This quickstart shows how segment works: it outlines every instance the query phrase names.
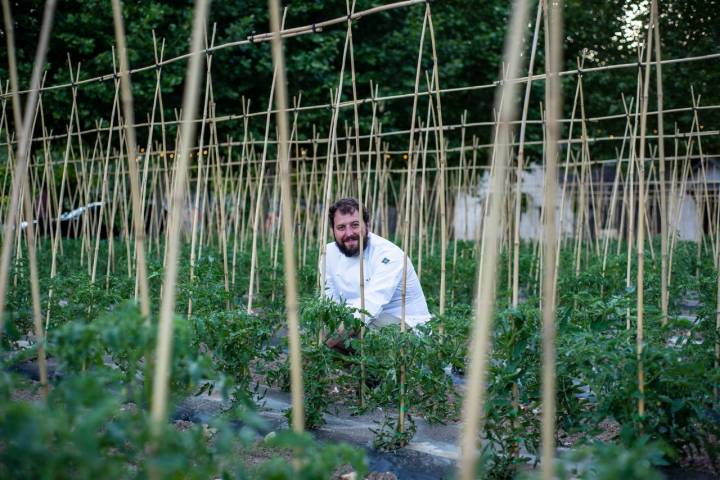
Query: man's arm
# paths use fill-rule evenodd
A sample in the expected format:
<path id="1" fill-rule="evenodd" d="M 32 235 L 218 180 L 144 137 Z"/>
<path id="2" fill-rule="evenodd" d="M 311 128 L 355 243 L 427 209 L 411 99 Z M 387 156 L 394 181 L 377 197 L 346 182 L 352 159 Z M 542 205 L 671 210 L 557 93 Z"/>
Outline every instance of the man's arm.
<path id="1" fill-rule="evenodd" d="M 365 284 L 364 295 L 365 299 L 364 308 L 368 313 L 370 318 L 376 317 L 380 312 L 384 306 L 390 302 L 402 279 L 403 256 L 389 250 L 378 255 L 374 267 L 371 280 Z M 359 308 L 361 307 L 360 298 L 348 300 L 348 305 Z"/>

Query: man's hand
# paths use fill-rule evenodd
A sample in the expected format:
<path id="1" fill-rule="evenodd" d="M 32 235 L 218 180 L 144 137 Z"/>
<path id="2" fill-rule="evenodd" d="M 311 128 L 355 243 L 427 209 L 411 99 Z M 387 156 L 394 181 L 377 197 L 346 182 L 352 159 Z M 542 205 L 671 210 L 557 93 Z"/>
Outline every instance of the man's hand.
<path id="1" fill-rule="evenodd" d="M 336 330 L 334 334 L 330 335 L 326 341 L 326 345 L 331 348 L 343 347 L 345 340 L 354 336 L 354 331 L 350 330 L 346 331 L 344 324 L 341 323 L 337 330 Z"/>

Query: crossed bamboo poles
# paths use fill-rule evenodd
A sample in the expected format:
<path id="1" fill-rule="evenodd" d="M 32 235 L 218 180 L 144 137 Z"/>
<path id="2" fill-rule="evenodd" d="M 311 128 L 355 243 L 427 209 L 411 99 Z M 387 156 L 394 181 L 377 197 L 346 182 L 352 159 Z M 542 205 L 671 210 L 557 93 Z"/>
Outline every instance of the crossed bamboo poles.
<path id="1" fill-rule="evenodd" d="M 352 40 L 354 5 L 348 7 L 346 44 L 338 88 L 332 93 L 330 133 L 326 140 L 314 133 L 309 141 L 299 140 L 300 97 L 288 108 L 280 38 L 290 34 L 268 34 L 263 40 L 273 40 L 275 110 L 268 104 L 264 140 L 252 140 L 248 124 L 254 115 L 243 100 L 243 142 L 219 142 L 211 76 L 213 41 L 203 47 L 208 2 L 197 1 L 190 54 L 180 57 L 189 59 L 185 98 L 175 121 L 165 121 L 161 89 L 161 70 L 157 70 L 155 94 L 146 147 L 137 148 L 130 87 L 120 6 L 116 0 L 113 4 L 120 67 L 114 76 L 115 97 L 108 126 L 82 132 L 77 106 L 79 71 L 71 68 L 73 102 L 66 135 L 54 136 L 44 129 L 42 93 L 54 87 L 42 87 L 37 60 L 26 112 L 20 117 L 16 80 L 2 95 L 2 122 L 8 148 L 16 144 L 15 171 L 5 175 L 2 188 L 11 187 L 10 207 L 1 212 L 6 226 L 0 275 L 0 291 L 6 292 L 12 247 L 22 254 L 18 212 L 23 201 L 33 297 L 33 313 L 44 387 L 42 338 L 50 320 L 51 290 L 43 330 L 35 252 L 43 244 L 37 240 L 34 221 L 42 207 L 55 214 L 37 223 L 37 229 L 51 235 L 52 277 L 60 251 L 60 215 L 66 195 L 72 205 L 87 205 L 99 194 L 101 200 L 98 221 L 83 216 L 81 258 L 94 282 L 97 276 L 98 238 L 103 223 L 111 229 L 118 215 L 128 260 L 128 274 L 134 271 L 142 315 L 149 316 L 144 245 L 145 223 L 149 220 L 148 250 L 164 248 L 166 271 L 160 315 L 152 413 L 155 432 L 166 420 L 168 367 L 182 213 L 193 184 L 191 257 L 202 257 L 202 249 L 216 240 L 222 249 L 226 292 L 235 284 L 237 250 L 252 242 L 248 309 L 258 285 L 257 240 L 271 247 L 274 272 L 277 268 L 279 243 L 282 239 L 293 378 L 294 429 L 302 430 L 302 404 L 293 234 L 298 234 L 297 256 L 305 265 L 308 250 L 325 245 L 327 234 L 326 216 L 321 211 L 319 220 L 300 208 L 302 198 L 326 205 L 334 195 L 354 194 L 378 216 L 382 235 L 402 237 L 405 253 L 417 251 L 419 258 L 441 248 L 440 314 L 445 307 L 445 264 L 448 230 L 447 209 L 452 193 L 468 193 L 478 180 L 478 138 L 466 147 L 465 132 L 470 126 L 463 117 L 459 126 L 443 126 L 442 111 L 439 69 L 430 6 L 426 4 L 413 95 L 413 113 L 407 149 L 391 151 L 376 115 L 377 89 L 369 101 L 357 98 Z M 718 264 L 718 203 L 713 206 L 705 171 L 707 159 L 702 150 L 702 138 L 715 132 L 702 132 L 700 100 L 693 93 L 692 124 L 689 132 L 664 133 L 661 66 L 674 61 L 661 61 L 657 4 L 652 2 L 644 62 L 638 62 L 638 90 L 625 115 L 601 117 L 597 120 L 625 118 L 626 127 L 621 142 L 611 194 L 593 181 L 590 168 L 603 162 L 590 159 L 591 139 L 584 107 L 582 74 L 594 70 L 578 67 L 572 118 L 560 120 L 559 79 L 562 75 L 558 37 L 562 29 L 560 6 L 538 4 L 536 26 L 544 13 L 547 58 L 546 74 L 521 77 L 519 61 L 507 52 L 504 79 L 490 85 L 497 88 L 494 128 L 490 172 L 490 195 L 485 204 L 479 258 L 479 297 L 469 376 L 470 387 L 465 406 L 461 477 L 472 478 L 483 390 L 483 359 L 488 352 L 498 248 L 513 245 L 513 265 L 518 265 L 520 177 L 523 171 L 526 126 L 539 123 L 527 119 L 528 103 L 525 99 L 520 121 L 512 102 L 504 101 L 525 81 L 527 100 L 532 78 L 546 80 L 544 154 L 546 176 L 543 242 L 536 243 L 543 281 L 543 475 L 550 478 L 554 453 L 554 309 L 558 251 L 562 237 L 554 238 L 558 146 L 579 144 L 580 153 L 567 149 L 560 200 L 560 233 L 565 203 L 574 204 L 577 218 L 573 236 L 575 271 L 579 272 L 583 251 L 600 254 L 601 221 L 586 214 L 609 200 L 605 231 L 618 226 L 617 211 L 620 204 L 619 228 L 631 245 L 636 238 L 637 296 L 638 414 L 644 415 L 642 369 L 645 235 L 651 228 L 647 208 L 660 210 L 663 323 L 667 320 L 667 285 L 671 282 L 673 249 L 677 241 L 677 226 L 688 186 L 694 186 L 702 218 L 716 219 L 697 246 L 711 251 Z M 658 134 L 654 137 L 646 133 L 652 41 L 655 45 Z M 528 2 L 516 1 L 505 52 L 517 51 L 529 7 Z M 59 196 L 53 174 L 52 140 L 66 139 Z M 433 67 L 422 90 L 420 79 L 426 25 L 429 33 Z M 369 134 L 359 134 L 359 106 L 370 102 L 374 116 Z M 163 220 L 157 208 L 145 219 L 145 207 L 169 199 L 169 217 L 162 242 Z M 510 151 L 518 147 L 514 197 L 505 202 L 502 192 L 511 190 Z M 353 107 L 353 126 L 338 136 L 340 109 Z M 342 101 L 345 58 L 350 62 L 352 100 Z M 23 125 L 14 140 L 9 134 L 6 99 L 12 98 L 15 125 Z M 268 198 L 272 208 L 283 207 L 266 229 L 259 226 Z M 461 131 L 461 148 L 450 149 L 444 135 L 456 128 Z M 203 59 L 205 63 L 205 100 L 200 118 L 197 114 Z M 43 159 L 28 166 L 32 142 L 42 142 Z M 278 147 L 277 174 L 268 174 L 270 145 Z M 43 31 L 47 42 L 55 2 L 48 0 Z M 390 168 L 388 157 L 405 151 L 406 168 Z M 652 137 L 659 143 L 646 173 L 646 144 Z M 389 211 L 392 204 L 399 206 L 396 232 L 389 231 Z M 428 97 L 425 123 L 416 119 L 419 98 Z M 446 155 L 457 152 L 462 156 L 460 168 L 446 167 Z M 281 30 L 277 5 L 271 1 L 272 32 Z M 405 383 L 401 378 L 399 429 L 403 430 Z M 518 273 L 510 277 L 514 305 L 519 301 Z M 66 176 L 70 167 L 81 180 L 72 192 Z M 168 126 L 177 126 L 174 151 L 168 148 Z M 50 191 L 44 206 L 32 201 L 35 192 Z M 675 156 L 664 155 L 665 139 L 674 139 Z M 326 144 L 326 168 L 319 168 L 319 145 Z M 105 286 L 115 264 L 111 240 Z M 271 141 L 270 118 L 276 115 L 278 141 Z M 83 144 L 95 133 L 94 147 L 88 158 Z M 522 134 L 517 142 L 511 138 L 510 128 L 519 124 Z M 198 160 L 195 178 L 189 177 L 191 154 Z M 700 158 L 700 174 L 691 172 L 690 159 Z M 561 124 L 569 124 L 568 140 L 559 140 Z M 156 63 L 163 66 L 162 51 L 155 40 Z M 241 145 L 240 160 L 232 162 L 232 148 Z M 199 146 L 193 148 L 195 127 L 201 127 Z M 665 161 L 673 160 L 671 178 L 666 179 Z M 159 126 L 162 139 L 153 146 L 152 135 Z M 33 124 L 40 120 L 41 136 L 33 137 Z M 572 139 L 574 123 L 580 123 L 580 138 Z M 399 192 L 389 176 L 400 173 Z M 602 249 L 604 266 L 609 246 L 606 238 Z M 656 186 L 655 196 L 650 201 L 646 188 Z M 450 174 L 454 190 L 446 188 L 446 173 Z M 624 160 L 628 166 L 627 178 L 619 167 Z M 291 192 L 293 180 L 297 191 L 294 207 Z M 41 40 L 37 56 L 41 60 L 45 47 Z M 427 156 L 435 156 L 435 166 L 427 166 Z M 628 248 L 628 278 L 633 257 Z M 6 21 L 10 18 L 6 0 L 3 5 Z M 285 115 L 293 113 L 292 129 Z M 472 152 L 472 164 L 464 153 Z"/>

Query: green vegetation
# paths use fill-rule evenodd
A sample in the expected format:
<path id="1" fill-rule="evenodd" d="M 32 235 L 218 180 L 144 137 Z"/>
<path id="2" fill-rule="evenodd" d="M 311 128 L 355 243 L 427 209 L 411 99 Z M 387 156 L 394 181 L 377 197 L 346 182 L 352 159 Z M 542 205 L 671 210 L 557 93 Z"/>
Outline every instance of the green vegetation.
<path id="1" fill-rule="evenodd" d="M 32 355 L 16 344 L 30 330 L 25 265 L 19 264 L 12 273 L 19 278 L 10 294 L 9 321 L 3 339 L 5 372 L 2 376 L 2 469 L 34 476 L 47 472 L 141 478 L 153 464 L 170 477 L 181 470 L 188 479 L 220 474 L 232 479 L 254 474 L 235 459 L 232 453 L 251 446 L 261 422 L 251 408 L 268 385 L 287 387 L 287 360 L 283 353 L 284 308 L 271 282 L 272 268 L 263 270 L 256 313 L 244 311 L 242 274 L 230 296 L 224 295 L 221 257 L 209 246 L 198 265 L 198 282 L 180 284 L 172 376 L 172 398 L 176 401 L 211 389 L 221 393 L 230 407 L 208 426 L 196 425 L 175 435 L 170 424 L 162 451 L 148 453 L 141 448 L 148 440 L 143 353 L 154 345 L 155 327 L 144 322 L 131 302 L 134 286 L 121 266 L 126 264 L 118 250 L 117 267 L 107 286 L 89 286 L 86 268 L 79 265 L 79 240 L 65 240 L 62 271 L 55 279 L 47 348 L 60 373 L 53 379 L 47 403 L 12 400 L 20 392 L 37 388 L 7 371 Z M 647 308 L 645 362 L 647 415 L 638 418 L 635 405 L 637 361 L 634 344 L 634 330 L 625 328 L 634 321 L 634 291 L 624 289 L 625 255 L 611 255 L 603 277 L 601 259 L 592 256 L 575 278 L 572 251 L 562 249 L 558 305 L 558 436 L 574 435 L 591 450 L 581 450 L 602 468 L 615 455 L 595 440 L 609 420 L 618 427 L 610 441 L 658 464 L 680 460 L 691 446 L 720 459 L 716 440 L 720 431 L 713 389 L 720 385 L 720 373 L 713 369 L 715 340 L 713 288 L 717 278 L 711 261 L 695 254 L 695 244 L 680 244 L 675 256 L 671 310 L 677 315 L 683 295 L 700 291 L 702 304 L 696 321 L 673 319 L 663 328 L 657 308 Z M 472 288 L 458 288 L 446 315 L 421 327 L 417 335 L 403 335 L 396 326 L 367 331 L 361 348 L 357 337 L 348 342 L 354 353 L 341 356 L 318 339 L 344 322 L 347 328 L 359 327 L 350 309 L 314 296 L 315 275 L 304 271 L 302 319 L 306 422 L 310 429 L 323 425 L 323 416 L 338 400 L 360 412 L 382 406 L 386 420 L 375 429 L 377 448 L 391 449 L 406 445 L 414 432 L 412 419 L 420 417 L 430 422 L 456 422 L 460 400 L 444 367 L 463 368 L 472 316 Z M 532 268 L 522 270 L 527 296 L 517 309 L 510 308 L 506 289 L 500 285 L 486 408 L 483 464 L 493 478 L 510 478 L 529 458 L 518 452 L 536 454 L 539 447 L 539 311 Z M 343 447 L 316 447 L 307 437 L 287 439 L 284 433 L 277 441 L 287 448 L 298 448 L 330 472 L 341 463 L 352 462 L 362 468 L 362 454 Z M 474 284 L 475 244 L 460 241 L 458 254 L 457 285 Z M 398 431 L 399 365 L 408 365 L 405 392 L 409 422 L 402 433 Z M 428 292 L 438 277 L 431 260 L 421 278 Z M 278 460 L 262 467 L 263 474 L 290 475 Z M 529 266 L 537 261 L 529 244 L 522 249 L 522 261 Z M 652 287 L 658 267 L 658 259 L 648 262 L 648 285 Z M 659 290 L 648 288 L 648 306 L 659 303 Z M 194 312 L 189 319 L 184 312 L 191 292 Z M 189 261 L 184 256 L 180 278 L 188 278 Z M 158 305 L 159 286 L 153 282 L 153 305 Z M 269 252 L 262 251 L 260 265 L 270 265 Z M 318 471 L 308 472 L 307 478 L 324 478 Z M 368 382 L 361 389 L 361 364 Z M 159 273 L 158 258 L 152 258 L 154 272 Z M 50 284 L 45 280 L 41 291 L 47 292 Z M 513 384 L 520 394 L 513 399 Z M 55 445 L 47 457 L 47 444 Z"/>

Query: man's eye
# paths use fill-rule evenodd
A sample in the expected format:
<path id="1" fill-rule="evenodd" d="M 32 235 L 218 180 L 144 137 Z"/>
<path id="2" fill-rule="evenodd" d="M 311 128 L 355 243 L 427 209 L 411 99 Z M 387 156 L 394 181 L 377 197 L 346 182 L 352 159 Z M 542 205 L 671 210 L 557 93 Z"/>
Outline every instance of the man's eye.
<path id="1" fill-rule="evenodd" d="M 359 226 L 359 223 L 353 223 L 352 226 L 352 228 L 359 228 L 360 224 Z"/>

